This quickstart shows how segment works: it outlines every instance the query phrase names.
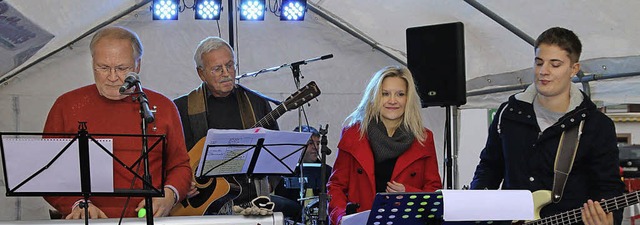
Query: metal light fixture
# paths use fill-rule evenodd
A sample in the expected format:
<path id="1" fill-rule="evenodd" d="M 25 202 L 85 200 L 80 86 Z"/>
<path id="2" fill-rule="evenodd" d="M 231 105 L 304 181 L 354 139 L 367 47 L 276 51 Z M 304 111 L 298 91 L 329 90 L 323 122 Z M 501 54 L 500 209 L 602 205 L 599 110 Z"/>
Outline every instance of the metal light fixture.
<path id="1" fill-rule="evenodd" d="M 196 0 L 195 5 L 195 19 L 198 20 L 219 20 L 220 18 L 220 12 L 222 11 L 222 7 L 221 0 Z"/>
<path id="2" fill-rule="evenodd" d="M 285 21 L 303 21 L 307 8 L 307 4 L 306 0 L 283 0 L 280 9 L 280 20 Z"/>
<path id="3" fill-rule="evenodd" d="M 265 10 L 265 0 L 242 0 L 240 1 L 239 12 L 240 20 L 252 20 L 256 21 L 257 20 L 262 21 L 264 20 Z"/>
<path id="4" fill-rule="evenodd" d="M 153 0 L 152 8 L 153 16 L 152 15 L 153 20 L 176 20 L 178 19 L 178 15 L 179 5 L 178 7 L 179 0 Z"/>

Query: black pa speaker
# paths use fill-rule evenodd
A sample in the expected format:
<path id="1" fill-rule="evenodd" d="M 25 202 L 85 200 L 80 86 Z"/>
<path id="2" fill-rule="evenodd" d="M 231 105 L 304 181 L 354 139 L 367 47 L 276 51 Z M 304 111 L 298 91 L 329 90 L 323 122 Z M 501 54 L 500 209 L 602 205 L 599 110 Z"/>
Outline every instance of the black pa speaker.
<path id="1" fill-rule="evenodd" d="M 422 107 L 433 106 L 458 106 L 466 104 L 466 90 L 465 67 L 464 44 L 464 31 L 462 22 L 451 23 L 408 28 L 406 31 L 407 47 L 407 55 L 408 67 L 411 72 L 416 83 L 419 95 L 421 99 Z"/>

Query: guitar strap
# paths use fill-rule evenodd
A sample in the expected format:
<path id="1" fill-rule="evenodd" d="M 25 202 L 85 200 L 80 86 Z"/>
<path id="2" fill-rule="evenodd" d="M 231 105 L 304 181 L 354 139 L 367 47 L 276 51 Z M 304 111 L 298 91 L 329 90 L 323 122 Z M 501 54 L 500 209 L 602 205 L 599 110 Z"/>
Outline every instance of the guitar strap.
<path id="1" fill-rule="evenodd" d="M 579 125 L 564 131 L 561 136 L 557 151 L 554 167 L 554 181 L 552 190 L 553 196 L 553 202 L 555 203 L 559 202 L 562 196 L 567 179 L 572 168 L 573 163 L 576 155 L 584 121 L 583 119 Z"/>
<path id="2" fill-rule="evenodd" d="M 188 94 L 187 98 L 188 114 L 189 120 L 191 127 L 192 132 L 194 136 L 194 140 L 198 140 L 206 135 L 208 130 L 208 123 L 206 109 L 207 109 L 206 92 L 206 84 L 203 82 L 202 84 Z M 196 143 L 188 143 L 189 146 L 192 146 Z"/>
<path id="3" fill-rule="evenodd" d="M 206 136 L 208 130 L 207 109 L 208 108 L 206 99 L 207 97 L 207 88 L 205 83 L 203 82 L 200 86 L 189 93 L 187 98 L 188 112 L 189 119 L 193 134 L 196 140 Z M 242 128 L 245 129 L 249 128 L 255 124 L 257 120 L 256 120 L 252 105 L 247 94 L 246 95 L 245 87 L 238 85 L 239 88 L 235 89 L 243 126 Z"/>
<path id="4" fill-rule="evenodd" d="M 253 112 L 253 107 L 248 96 L 246 92 L 246 87 L 243 86 L 239 84 L 237 84 L 238 88 L 236 88 L 236 96 L 238 101 L 239 109 L 240 112 L 243 125 L 243 128 L 246 129 L 253 127 L 256 123 L 257 122 L 254 111 Z"/>

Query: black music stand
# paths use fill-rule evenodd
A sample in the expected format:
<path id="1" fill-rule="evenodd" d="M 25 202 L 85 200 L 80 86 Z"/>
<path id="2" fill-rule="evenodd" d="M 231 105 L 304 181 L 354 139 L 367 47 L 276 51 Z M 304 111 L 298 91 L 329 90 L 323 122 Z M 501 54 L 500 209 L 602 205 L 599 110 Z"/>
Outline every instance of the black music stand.
<path id="1" fill-rule="evenodd" d="M 147 167 L 149 165 L 142 163 L 149 153 L 159 145 L 163 152 L 166 145 L 164 135 L 113 134 L 88 134 L 85 122 L 80 122 L 78 133 L 38 133 L 16 132 L 0 132 L 0 151 L 2 158 L 7 196 L 80 196 L 84 198 L 85 202 L 92 196 L 135 197 L 159 197 L 164 196 L 164 188 L 157 188 L 153 187 L 151 180 L 147 180 L 133 169 L 140 166 Z M 68 143 L 49 161 L 39 169 L 27 177 L 23 180 L 15 181 L 8 175 L 20 168 L 8 167 L 7 163 L 12 159 L 8 159 L 7 149 L 5 149 L 3 136 L 36 136 L 44 140 L 48 140 L 64 138 L 70 139 Z M 21 191 L 20 188 L 27 184 L 52 166 L 76 142 L 78 144 L 80 184 L 80 191 L 38 191 Z M 118 165 L 122 166 L 134 176 L 134 179 L 139 179 L 143 184 L 144 189 L 127 189 L 108 191 L 93 191 L 92 188 L 90 158 L 89 151 L 101 151 L 109 155 Z M 123 162 L 98 141 L 95 137 L 120 137 L 143 138 L 153 138 L 155 140 L 147 152 L 139 157 L 133 164 L 129 165 Z M 90 141 L 101 149 L 99 150 L 90 150 L 89 145 Z M 85 206 L 85 224 L 88 224 L 88 210 Z M 161 174 L 164 174 L 165 168 L 164 159 L 162 159 Z M 160 187 L 164 187 L 165 177 L 161 177 Z M 73 190 L 74 187 L 69 187 Z"/>

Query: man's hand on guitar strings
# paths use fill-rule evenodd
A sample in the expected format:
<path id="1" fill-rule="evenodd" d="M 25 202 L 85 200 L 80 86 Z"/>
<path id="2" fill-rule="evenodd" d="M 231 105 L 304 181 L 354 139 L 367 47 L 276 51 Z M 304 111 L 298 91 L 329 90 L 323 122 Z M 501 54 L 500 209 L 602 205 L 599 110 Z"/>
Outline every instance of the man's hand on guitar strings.
<path id="1" fill-rule="evenodd" d="M 187 198 L 190 198 L 195 196 L 199 194 L 199 192 L 195 185 L 196 185 L 196 182 L 194 181 L 192 181 L 189 192 L 187 194 Z"/>
<path id="2" fill-rule="evenodd" d="M 585 225 L 613 225 L 613 213 L 609 212 L 610 213 L 605 213 L 601 206 L 599 202 L 590 200 L 583 204 L 582 213 L 582 219 Z"/>

